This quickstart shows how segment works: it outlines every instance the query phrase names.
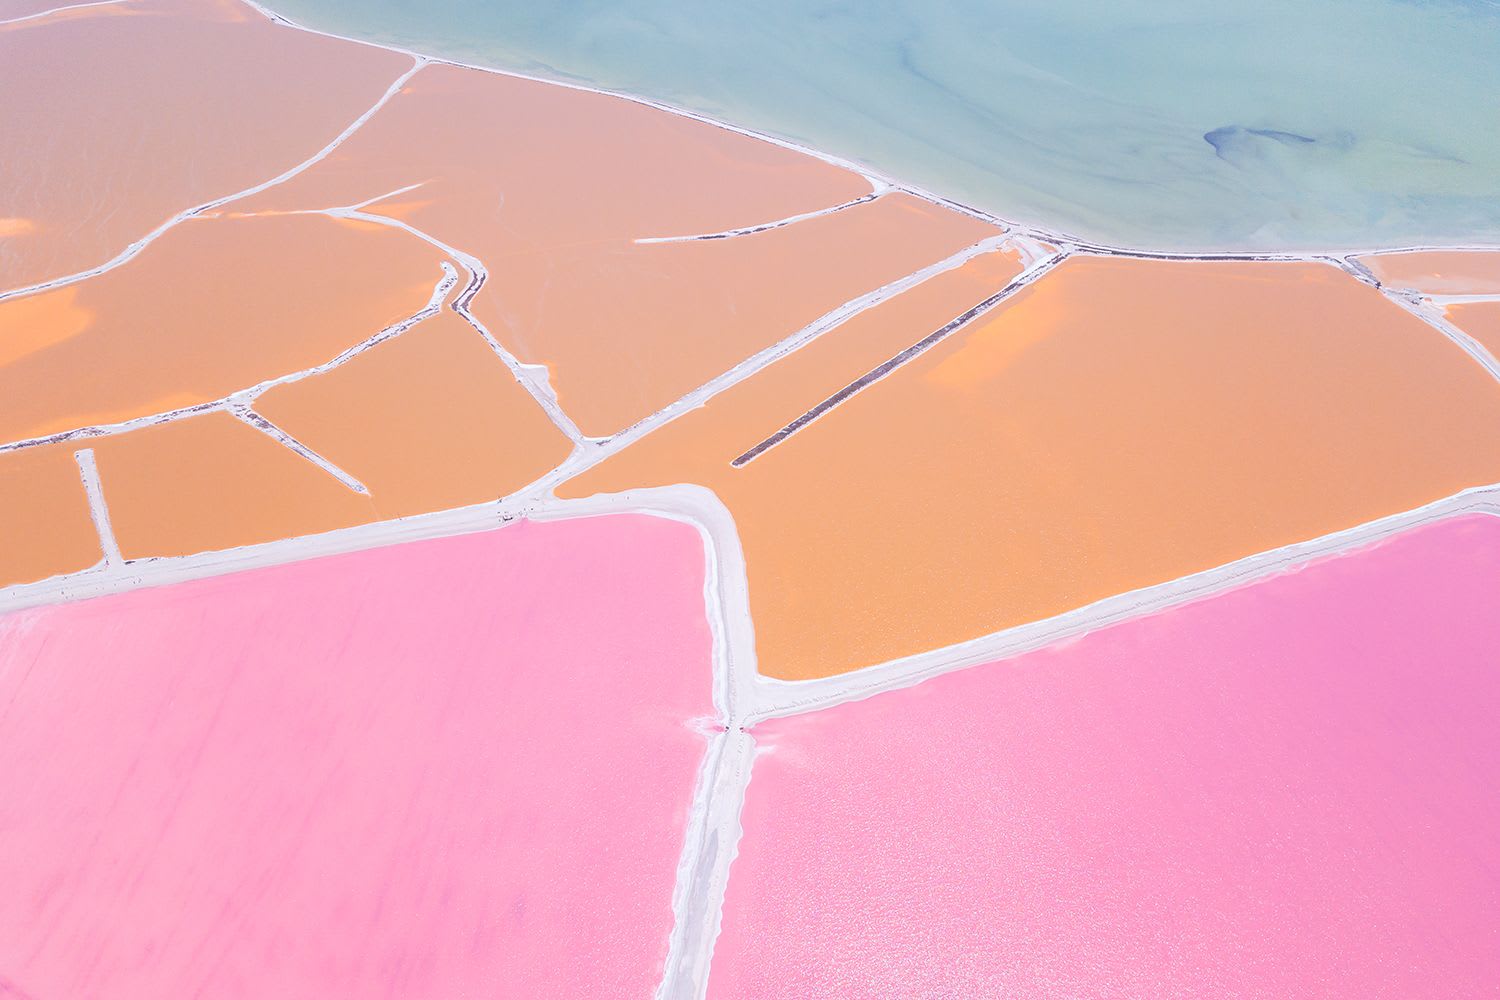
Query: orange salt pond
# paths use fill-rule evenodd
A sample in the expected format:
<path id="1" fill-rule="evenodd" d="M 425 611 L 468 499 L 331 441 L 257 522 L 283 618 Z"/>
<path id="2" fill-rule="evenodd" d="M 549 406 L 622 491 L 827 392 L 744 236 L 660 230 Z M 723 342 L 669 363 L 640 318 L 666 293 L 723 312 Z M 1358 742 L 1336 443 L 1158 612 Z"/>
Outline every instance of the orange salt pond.
<path id="1" fill-rule="evenodd" d="M 382 519 L 498 499 L 539 477 L 566 458 L 572 446 L 477 332 L 457 315 L 447 310 L 332 371 L 270 390 L 258 400 L 255 410 L 367 486 L 376 515 Z"/>
<path id="2" fill-rule="evenodd" d="M 370 498 L 352 491 L 323 469 L 227 413 L 219 412 L 180 420 L 93 442 L 103 493 L 122 554 L 126 559 L 193 554 L 320 532 L 374 520 L 376 515 Z"/>
<path id="3" fill-rule="evenodd" d="M 266 181 L 315 154 L 373 105 L 412 61 L 398 54 L 279 27 L 247 6 L 225 0 L 134 0 L 15 24 L 0 34 L 0 130 L 12 152 L 24 147 L 29 154 L 5 156 L 5 183 L 0 186 L 0 292 L 102 265 L 178 212 Z M 17 17 L 35 11 L 23 4 Z"/>
<path id="4" fill-rule="evenodd" d="M 259 219 L 193 219 L 169 231 L 131 262 L 84 282 L 0 303 L 0 443 L 141 417 L 215 400 L 258 383 L 326 362 L 384 328 L 424 308 L 443 276 L 440 253 L 398 231 L 311 215 Z"/>
<path id="5" fill-rule="evenodd" d="M 905 195 L 891 195 L 841 212 L 750 236 L 707 242 L 581 246 L 503 260 L 491 277 L 494 287 L 476 299 L 475 313 L 525 360 L 547 363 L 562 406 L 587 434 L 604 436 L 638 421 L 849 300 L 938 261 L 994 233 L 988 226 Z"/>
<path id="6" fill-rule="evenodd" d="M 1434 250 L 1370 255 L 1357 258 L 1385 284 L 1393 287 L 1414 289 L 1431 294 L 1500 293 L 1500 251 L 1438 251 Z"/>
<path id="7" fill-rule="evenodd" d="M 1481 344 L 1496 358 L 1500 358 L 1500 301 L 1490 302 L 1456 303 L 1446 307 L 1445 312 L 1450 321 Z"/>
<path id="8" fill-rule="evenodd" d="M 104 4 L 83 3 L 70 5 L 63 0 L 7 0 L 0 3 L 0 33 L 19 31 L 49 23 L 93 17 L 130 14 L 134 12 L 131 4 L 122 0 Z"/>
<path id="9" fill-rule="evenodd" d="M 810 156 L 621 99 L 470 70 L 434 65 L 419 72 L 396 98 L 326 161 L 287 184 L 245 202 L 246 211 L 280 211 L 349 205 L 398 190 L 365 210 L 397 218 L 480 260 L 489 273 L 473 311 L 522 361 L 547 364 L 561 404 L 587 435 L 605 436 L 620 430 L 845 302 L 997 233 L 990 225 L 898 193 L 769 231 L 712 240 L 637 242 L 728 231 L 833 207 L 871 193 L 866 179 Z"/>
<path id="10" fill-rule="evenodd" d="M 794 151 L 621 98 L 472 69 L 430 64 L 412 77 L 394 98 L 328 157 L 303 174 L 242 203 L 251 210 L 325 208 L 378 199 L 369 210 L 402 218 L 419 226 L 489 240 L 492 248 L 517 253 L 584 240 L 674 236 L 716 232 L 822 209 L 870 193 L 870 184 L 857 174 Z M 483 257 L 483 248 L 459 245 Z M 413 184 L 414 190 L 381 197 Z"/>
<path id="11" fill-rule="evenodd" d="M 1316 264 L 1182 263 L 1079 257 L 736 470 L 729 462 L 787 422 L 759 383 L 820 359 L 801 351 L 558 490 L 570 496 L 687 481 L 713 488 L 734 514 L 744 544 L 760 669 L 790 679 L 830 675 L 957 642 L 1414 507 L 1473 485 L 1500 481 L 1500 386 L 1442 335 L 1335 268 Z M 760 410 L 764 421 L 751 436 L 747 420 L 717 418 L 728 407 Z M 913 343 L 933 329 L 930 321 L 909 331 Z M 763 403 L 736 403 L 761 390 Z"/>
<path id="12" fill-rule="evenodd" d="M 72 447 L 53 446 L 0 453 L 0 588 L 85 569 L 102 559 L 101 547 L 90 514 L 86 493 Z"/>
<path id="13" fill-rule="evenodd" d="M 717 395 L 703 408 L 695 409 L 629 445 L 623 455 L 556 488 L 557 496 L 576 497 L 623 487 L 625 470 L 639 480 L 629 485 L 717 481 L 728 468 L 728 462 L 804 412 L 809 405 L 833 393 L 998 292 L 1021 272 L 1021 262 L 1012 250 L 995 250 L 979 255 L 837 325 L 792 354 Z"/>

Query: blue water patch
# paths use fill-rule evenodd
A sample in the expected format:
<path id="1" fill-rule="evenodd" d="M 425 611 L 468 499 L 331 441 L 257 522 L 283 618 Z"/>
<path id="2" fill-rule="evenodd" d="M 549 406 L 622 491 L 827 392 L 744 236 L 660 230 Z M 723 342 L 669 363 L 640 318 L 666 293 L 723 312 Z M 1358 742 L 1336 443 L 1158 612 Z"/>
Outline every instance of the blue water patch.
<path id="1" fill-rule="evenodd" d="M 1500 6 L 1488 0 L 1259 0 L 1250 4 L 1178 0 L 1123 5 L 1113 0 L 692 0 L 582 0 L 552 4 L 499 0 L 272 0 L 272 7 L 312 26 L 480 62 L 643 94 L 813 145 L 1003 216 L 1118 245 L 1167 248 L 1358 248 L 1419 243 L 1500 242 Z"/>
<path id="2" fill-rule="evenodd" d="M 1273 129 L 1248 128 L 1235 125 L 1220 127 L 1204 133 L 1203 139 L 1210 144 L 1221 159 L 1232 160 L 1245 149 L 1254 147 L 1254 143 L 1249 141 L 1255 138 L 1267 139 L 1284 144 L 1302 143 L 1307 144 L 1317 142 L 1315 138 Z"/>

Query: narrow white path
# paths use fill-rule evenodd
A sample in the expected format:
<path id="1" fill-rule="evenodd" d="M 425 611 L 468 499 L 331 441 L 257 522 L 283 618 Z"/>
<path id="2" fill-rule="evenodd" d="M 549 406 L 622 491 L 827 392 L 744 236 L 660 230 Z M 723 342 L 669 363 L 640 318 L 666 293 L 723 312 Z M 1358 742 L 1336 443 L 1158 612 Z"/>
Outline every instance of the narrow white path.
<path id="1" fill-rule="evenodd" d="M 163 234 L 183 222 L 231 202 L 252 196 L 291 179 L 327 157 L 362 126 L 400 90 L 411 77 L 430 61 L 423 57 L 415 57 L 413 66 L 397 78 L 374 104 L 317 153 L 269 180 L 182 211 L 168 219 L 149 233 L 132 243 L 113 258 L 93 268 L 0 293 L 0 301 L 67 286 L 107 272 L 127 263 Z"/>
<path id="2" fill-rule="evenodd" d="M 1463 304 L 1500 302 L 1500 293 L 1474 293 L 1472 294 L 1437 294 L 1423 295 L 1427 300 L 1438 306 L 1459 305 Z"/>
<path id="3" fill-rule="evenodd" d="M 899 368 L 933 347 L 980 316 L 994 309 L 1044 275 L 1066 258 L 1067 252 L 1059 251 L 1035 262 L 1002 289 L 962 313 L 939 328 L 817 404 L 770 436 L 731 461 L 732 467 L 741 468 L 872 385 L 890 376 Z"/>
<path id="4" fill-rule="evenodd" d="M 1322 256 L 1314 259 L 1340 268 L 1357 280 L 1378 290 L 1385 298 L 1419 319 L 1440 333 L 1462 350 L 1494 379 L 1500 383 L 1500 361 L 1485 346 L 1449 321 L 1442 307 L 1423 294 L 1385 285 L 1362 263 L 1351 256 L 1339 257 Z"/>
<path id="5" fill-rule="evenodd" d="M 229 405 L 229 412 L 243 423 L 267 436 L 328 474 L 353 492 L 368 496 L 370 492 L 363 483 L 323 456 L 316 452 L 275 424 L 253 410 L 249 405 L 236 402 Z"/>
<path id="6" fill-rule="evenodd" d="M 741 812 L 751 775 L 755 746 L 752 736 L 737 726 L 716 734 L 711 740 L 689 814 L 686 839 L 673 896 L 674 927 L 669 942 L 663 977 L 655 994 L 656 1000 L 701 1000 L 706 993 L 714 947 L 721 928 L 723 906 L 730 872 L 742 834 Z"/>
<path id="7" fill-rule="evenodd" d="M 439 249 L 459 262 L 470 277 L 452 307 L 482 338 L 491 349 L 511 371 L 516 380 L 523 386 L 563 434 L 576 444 L 585 440 L 585 436 L 563 409 L 551 384 L 547 366 L 522 362 L 506 348 L 470 310 L 470 303 L 488 280 L 488 271 L 480 260 L 472 254 L 456 249 L 432 235 L 398 219 L 357 209 L 330 209 L 323 212 L 334 217 L 354 219 L 401 230 Z"/>
<path id="8" fill-rule="evenodd" d="M 938 275 L 962 265 L 977 256 L 1000 249 L 1008 243 L 1009 236 L 997 235 L 977 242 L 937 262 L 848 301 L 796 331 L 718 375 L 661 409 L 608 438 L 588 440 L 543 481 L 548 489 L 582 473 L 688 412 L 701 407 L 716 396 L 806 346 L 820 336 L 874 307 Z"/>
<path id="9" fill-rule="evenodd" d="M 205 413 L 227 410 L 235 406 L 247 406 L 269 389 L 332 371 L 374 347 L 403 333 L 422 321 L 438 314 L 442 303 L 457 282 L 458 275 L 453 265 L 445 261 L 440 264 L 443 276 L 436 285 L 427 305 L 414 314 L 387 327 L 346 350 L 327 362 L 260 382 L 219 399 L 112 423 L 85 426 L 47 435 L 0 444 L 0 454 L 32 447 L 69 441 L 115 435 Z"/>
<path id="10" fill-rule="evenodd" d="M 96 529 L 104 559 L 103 566 L 110 567 L 121 565 L 123 561 L 112 527 L 97 468 L 93 449 L 84 448 L 74 453 L 88 501 L 91 517 Z"/>
<path id="11" fill-rule="evenodd" d="M 1482 344 L 1450 321 L 1441 307 L 1425 302 L 1411 302 L 1395 295 L 1387 295 L 1391 299 L 1441 333 L 1456 345 L 1487 371 L 1496 381 L 1500 381 L 1500 361 Z"/>
<path id="12" fill-rule="evenodd" d="M 874 201 L 892 189 L 882 182 L 876 182 L 879 186 L 870 193 L 828 208 L 801 213 L 771 222 L 712 233 L 682 236 L 637 238 L 632 242 L 645 245 L 654 244 L 720 240 L 755 234 L 788 226 L 799 222 L 834 214 L 856 206 Z"/>
<path id="13" fill-rule="evenodd" d="M 93 2 L 81 3 L 61 6 L 17 17 L 0 20 L 0 26 L 17 24 L 49 17 L 63 12 L 97 7 L 110 6 L 127 2 L 127 0 L 93 0 Z"/>
<path id="14" fill-rule="evenodd" d="M 356 211 L 364 209 L 375 203 L 387 200 L 423 187 L 426 182 L 417 182 L 380 194 L 344 208 L 349 211 Z"/>

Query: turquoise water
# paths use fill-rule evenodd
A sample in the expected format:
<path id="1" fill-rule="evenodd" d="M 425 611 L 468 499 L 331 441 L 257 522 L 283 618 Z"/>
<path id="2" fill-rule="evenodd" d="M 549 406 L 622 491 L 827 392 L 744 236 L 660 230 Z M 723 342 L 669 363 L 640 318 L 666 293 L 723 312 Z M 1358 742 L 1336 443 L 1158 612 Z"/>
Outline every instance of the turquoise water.
<path id="1" fill-rule="evenodd" d="M 995 0 L 823 2 L 816 0 L 586 0 L 555 4 L 492 0 L 272 0 L 273 8 L 312 26 L 460 58 L 649 96 L 813 145 L 1002 216 L 1118 245 L 1167 248 L 1347 248 L 1472 241 L 1500 243 L 1500 2 L 1489 0 L 1258 0 L 1244 5 L 1217 0 Z"/>

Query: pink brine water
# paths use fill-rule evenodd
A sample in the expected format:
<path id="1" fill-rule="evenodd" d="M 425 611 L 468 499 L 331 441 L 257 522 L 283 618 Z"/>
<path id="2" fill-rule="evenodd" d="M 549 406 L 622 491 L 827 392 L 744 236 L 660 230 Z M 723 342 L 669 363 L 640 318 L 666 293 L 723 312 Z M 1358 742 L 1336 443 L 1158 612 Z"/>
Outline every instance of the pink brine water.
<path id="1" fill-rule="evenodd" d="M 16 614 L 0 622 L 0 996 L 161 1000 L 180 998 L 648 997 L 659 982 L 672 920 L 670 900 L 703 739 L 689 723 L 712 714 L 710 640 L 703 609 L 704 555 L 694 528 L 638 515 L 537 524 L 347 555 Z"/>
<path id="2" fill-rule="evenodd" d="M 710 982 L 710 997 L 767 1000 L 902 998 L 1443 998 L 1493 996 L 1500 981 L 1500 630 L 1493 605 L 1500 590 L 1500 518 L 1470 517 L 1411 531 L 1384 544 L 1047 650 L 945 676 L 913 688 L 755 728 L 756 759 Z"/>

